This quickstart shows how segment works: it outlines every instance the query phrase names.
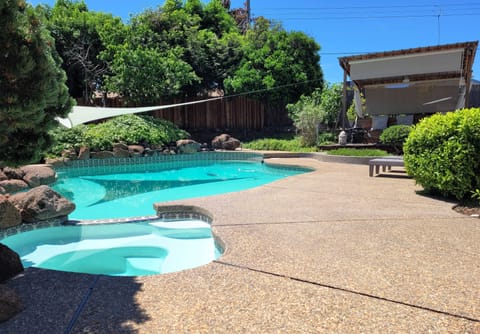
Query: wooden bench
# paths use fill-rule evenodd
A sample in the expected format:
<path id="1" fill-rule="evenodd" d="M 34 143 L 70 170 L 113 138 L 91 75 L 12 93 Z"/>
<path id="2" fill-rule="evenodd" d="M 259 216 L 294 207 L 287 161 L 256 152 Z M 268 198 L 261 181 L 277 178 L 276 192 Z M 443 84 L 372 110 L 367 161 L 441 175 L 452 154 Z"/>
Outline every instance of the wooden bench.
<path id="1" fill-rule="evenodd" d="M 372 177 L 373 175 L 374 169 L 375 167 L 375 174 L 379 174 L 381 166 L 384 173 L 387 169 L 390 170 L 392 166 L 399 166 L 403 167 L 404 166 L 404 162 L 402 157 L 389 157 L 387 158 L 379 158 L 371 159 L 369 162 L 369 176 Z"/>

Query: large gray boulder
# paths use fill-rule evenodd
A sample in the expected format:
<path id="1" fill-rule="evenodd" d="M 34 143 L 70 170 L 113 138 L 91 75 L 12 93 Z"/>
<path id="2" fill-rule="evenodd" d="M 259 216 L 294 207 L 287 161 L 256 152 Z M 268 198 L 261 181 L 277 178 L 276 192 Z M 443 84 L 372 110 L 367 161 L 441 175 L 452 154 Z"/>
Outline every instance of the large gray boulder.
<path id="1" fill-rule="evenodd" d="M 222 134 L 220 135 L 215 137 L 212 141 L 212 146 L 214 149 L 233 150 L 237 149 L 241 146 L 241 142 L 237 139 L 227 134 Z"/>
<path id="2" fill-rule="evenodd" d="M 40 186 L 32 189 L 24 193 L 20 193 L 10 196 L 9 200 L 20 210 L 22 220 L 28 223 L 32 223 L 66 216 L 75 210 L 75 204 L 62 196 L 44 184 Z"/>
<path id="3" fill-rule="evenodd" d="M 20 211 L 10 202 L 6 196 L 0 195 L 0 229 L 4 229 L 15 226 L 20 225 L 22 221 Z"/>
<path id="4" fill-rule="evenodd" d="M 0 283 L 2 283 L 22 272 L 24 268 L 19 255 L 7 246 L 0 243 Z"/>
<path id="5" fill-rule="evenodd" d="M 200 151 L 201 145 L 201 144 L 193 140 L 189 139 L 181 139 L 176 142 L 177 149 L 179 153 L 188 154 L 196 153 L 196 152 Z"/>
<path id="6" fill-rule="evenodd" d="M 24 173 L 23 180 L 32 188 L 37 187 L 41 185 L 50 185 L 56 181 L 56 172 L 50 167 L 46 165 L 27 165 L 20 168 Z"/>
<path id="7" fill-rule="evenodd" d="M 16 292 L 12 289 L 4 285 L 0 285 L 0 323 L 6 321 L 12 317 L 16 314 L 23 310 L 23 306 L 19 297 Z"/>
<path id="8" fill-rule="evenodd" d="M 0 187 L 4 189 L 7 193 L 14 193 L 25 190 L 29 188 L 28 184 L 25 181 L 17 179 L 10 179 L 8 180 L 0 181 Z"/>

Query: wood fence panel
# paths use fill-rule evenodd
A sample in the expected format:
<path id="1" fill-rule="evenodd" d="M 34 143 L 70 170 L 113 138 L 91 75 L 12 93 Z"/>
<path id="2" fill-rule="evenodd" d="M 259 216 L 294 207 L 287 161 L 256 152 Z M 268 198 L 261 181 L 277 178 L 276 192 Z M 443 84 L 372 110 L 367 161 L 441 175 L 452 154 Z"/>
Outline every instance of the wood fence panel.
<path id="1" fill-rule="evenodd" d="M 227 98 L 209 101 L 202 103 L 180 106 L 154 111 L 149 113 L 155 117 L 164 119 L 172 122 L 181 128 L 188 129 L 206 129 L 210 130 L 225 129 L 260 130 L 266 126 L 282 126 L 285 124 L 277 124 L 285 119 L 285 115 L 276 115 L 267 109 L 264 104 L 256 100 L 250 99 L 244 96 L 236 96 L 238 97 Z M 196 99 L 184 100 L 186 99 L 175 99 L 168 101 L 164 101 L 160 104 L 177 104 L 192 101 Z M 108 99 L 108 106 L 116 107 L 123 105 L 120 99 Z M 199 101 L 204 98 L 198 98 Z"/>

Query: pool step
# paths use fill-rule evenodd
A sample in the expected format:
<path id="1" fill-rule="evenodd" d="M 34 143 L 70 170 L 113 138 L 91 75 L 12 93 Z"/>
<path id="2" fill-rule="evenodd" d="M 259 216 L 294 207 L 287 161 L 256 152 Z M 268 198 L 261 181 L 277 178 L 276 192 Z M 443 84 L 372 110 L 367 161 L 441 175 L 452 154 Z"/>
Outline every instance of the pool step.
<path id="1" fill-rule="evenodd" d="M 161 273 L 162 265 L 165 259 L 156 257 L 126 257 L 125 260 L 126 267 L 125 270 L 128 275 L 136 276 L 137 275 L 156 274 Z"/>

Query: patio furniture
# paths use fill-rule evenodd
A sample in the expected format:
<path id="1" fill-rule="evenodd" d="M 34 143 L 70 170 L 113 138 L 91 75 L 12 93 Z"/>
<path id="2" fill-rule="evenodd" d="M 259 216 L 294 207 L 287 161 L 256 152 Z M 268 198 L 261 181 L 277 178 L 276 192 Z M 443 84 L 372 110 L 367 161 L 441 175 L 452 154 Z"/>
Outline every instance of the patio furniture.
<path id="1" fill-rule="evenodd" d="M 383 172 L 390 171 L 392 167 L 393 166 L 397 166 L 404 167 L 404 162 L 402 157 L 387 157 L 385 158 L 377 158 L 369 160 L 369 175 L 371 178 L 374 174 L 374 170 L 375 168 L 375 173 L 377 176 L 380 172 L 380 168 L 381 166 Z"/>

